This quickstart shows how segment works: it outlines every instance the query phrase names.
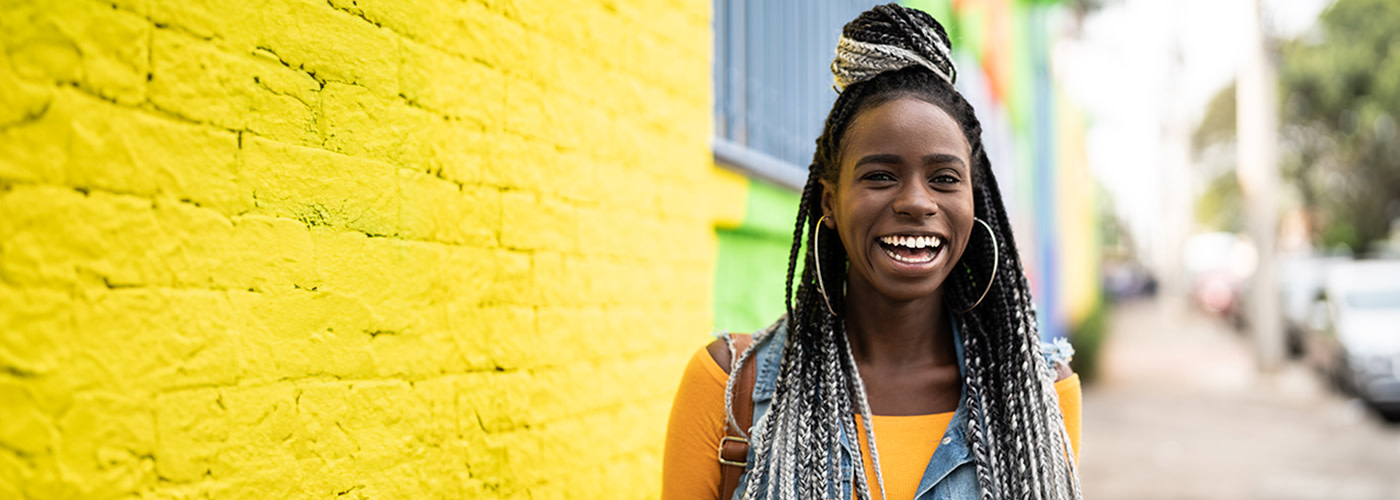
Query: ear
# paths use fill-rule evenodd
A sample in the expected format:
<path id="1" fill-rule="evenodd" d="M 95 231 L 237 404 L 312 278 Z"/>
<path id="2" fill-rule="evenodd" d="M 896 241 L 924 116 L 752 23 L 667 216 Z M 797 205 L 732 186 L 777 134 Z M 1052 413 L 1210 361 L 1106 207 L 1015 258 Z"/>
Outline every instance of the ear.
<path id="1" fill-rule="evenodd" d="M 835 229 L 836 225 L 833 214 L 834 212 L 833 208 L 835 192 L 835 188 L 833 184 L 825 179 L 820 179 L 822 187 L 821 203 L 822 215 L 826 217 L 825 224 L 829 229 Z"/>

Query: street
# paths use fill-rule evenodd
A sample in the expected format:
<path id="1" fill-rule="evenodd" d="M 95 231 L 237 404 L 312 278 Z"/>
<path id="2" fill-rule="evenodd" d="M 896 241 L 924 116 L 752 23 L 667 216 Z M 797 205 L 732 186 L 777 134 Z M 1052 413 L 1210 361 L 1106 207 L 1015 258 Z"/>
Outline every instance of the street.
<path id="1" fill-rule="evenodd" d="M 1182 301 L 1143 299 L 1113 306 L 1099 380 L 1085 388 L 1081 475 L 1086 499 L 1400 499 L 1400 425 L 1386 423 L 1358 401 L 1330 391 L 1312 371 L 1293 360 L 1275 374 L 1263 375 L 1255 369 L 1246 337 Z"/>

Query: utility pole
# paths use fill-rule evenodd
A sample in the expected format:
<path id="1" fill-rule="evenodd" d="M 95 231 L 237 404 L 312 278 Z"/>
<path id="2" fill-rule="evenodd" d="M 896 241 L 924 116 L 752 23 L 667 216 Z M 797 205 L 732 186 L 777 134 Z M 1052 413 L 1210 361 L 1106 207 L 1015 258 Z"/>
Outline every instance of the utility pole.
<path id="1" fill-rule="evenodd" d="M 1161 287 L 1160 297 L 1169 298 L 1171 306 L 1162 312 L 1173 316 L 1181 314 L 1191 292 L 1191 284 L 1188 280 L 1183 261 L 1183 251 L 1191 230 L 1193 209 L 1192 190 L 1195 176 L 1191 158 L 1190 125 L 1186 110 L 1183 75 L 1186 70 L 1184 58 L 1184 28 L 1186 20 L 1186 6 L 1180 2 L 1170 2 L 1171 39 L 1164 85 L 1160 127 L 1162 150 L 1158 174 L 1162 196 L 1161 203 L 1159 241 L 1156 245 L 1156 269 Z"/>
<path id="2" fill-rule="evenodd" d="M 1283 361 L 1283 342 L 1275 261 L 1277 220 L 1276 199 L 1279 173 L 1277 161 L 1278 127 L 1277 77 L 1271 58 L 1267 51 L 1261 16 L 1262 0 L 1245 0 L 1248 4 L 1246 55 L 1237 80 L 1237 149 L 1238 158 L 1237 175 L 1244 201 L 1248 229 L 1257 251 L 1257 263 L 1251 283 L 1248 315 L 1258 366 L 1262 371 L 1271 372 L 1277 369 Z"/>

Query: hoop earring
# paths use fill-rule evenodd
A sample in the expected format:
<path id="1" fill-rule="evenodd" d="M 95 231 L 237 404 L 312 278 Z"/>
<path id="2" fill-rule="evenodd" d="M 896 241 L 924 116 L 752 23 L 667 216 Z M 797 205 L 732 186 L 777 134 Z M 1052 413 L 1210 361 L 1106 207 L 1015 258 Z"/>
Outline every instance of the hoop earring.
<path id="1" fill-rule="evenodd" d="M 816 275 L 820 292 L 826 306 L 833 316 L 839 316 L 831 305 L 828 295 L 825 289 L 822 274 L 822 267 L 820 263 L 820 251 L 818 245 L 818 233 L 822 226 L 822 222 L 826 217 L 824 214 L 818 221 L 812 232 L 812 238 L 811 249 L 813 253 L 816 267 Z"/>
<path id="2" fill-rule="evenodd" d="M 991 275 L 987 278 L 988 283 L 984 291 L 973 305 L 964 310 L 956 311 L 957 314 L 964 314 L 969 312 L 980 304 L 988 293 L 997 274 L 999 263 L 999 244 L 991 227 L 984 221 L 974 217 L 974 221 L 981 224 L 987 231 L 992 240 L 993 258 L 993 265 Z"/>

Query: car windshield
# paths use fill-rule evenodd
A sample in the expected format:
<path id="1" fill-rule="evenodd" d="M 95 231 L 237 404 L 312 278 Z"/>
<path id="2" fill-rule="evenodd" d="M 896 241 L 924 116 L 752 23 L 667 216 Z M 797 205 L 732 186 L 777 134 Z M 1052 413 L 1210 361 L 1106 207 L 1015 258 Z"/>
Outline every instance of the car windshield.
<path id="1" fill-rule="evenodd" d="M 1400 289 L 1394 290 L 1373 290 L 1353 292 L 1347 294 L 1347 304 L 1350 308 L 1359 309 L 1400 309 Z"/>

